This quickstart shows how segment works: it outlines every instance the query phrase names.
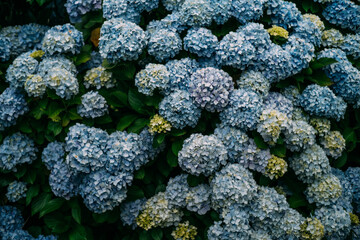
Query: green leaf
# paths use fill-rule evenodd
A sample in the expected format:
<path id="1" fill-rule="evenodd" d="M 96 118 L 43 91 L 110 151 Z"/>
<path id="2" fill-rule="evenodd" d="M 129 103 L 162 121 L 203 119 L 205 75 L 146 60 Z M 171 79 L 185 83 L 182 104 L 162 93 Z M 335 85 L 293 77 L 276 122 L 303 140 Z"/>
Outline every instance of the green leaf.
<path id="1" fill-rule="evenodd" d="M 143 128 L 149 124 L 149 119 L 141 118 L 138 119 L 134 121 L 134 122 L 128 129 L 129 132 L 139 133 Z"/>
<path id="2" fill-rule="evenodd" d="M 356 146 L 357 138 L 356 134 L 354 130 L 355 129 L 349 128 L 345 128 L 344 133 L 343 131 L 343 136 L 346 141 L 347 152 L 350 152 L 354 150 Z"/>
<path id="3" fill-rule="evenodd" d="M 70 109 L 69 110 L 68 112 L 70 120 L 78 120 L 83 118 L 77 113 L 77 108 L 75 107 Z"/>
<path id="4" fill-rule="evenodd" d="M 79 224 L 81 224 L 81 218 L 82 220 L 81 212 L 81 208 L 77 201 L 71 206 L 71 211 L 73 219 Z"/>
<path id="5" fill-rule="evenodd" d="M 143 190 L 138 187 L 138 186 L 133 185 L 129 187 L 128 190 L 127 195 L 128 193 L 129 198 L 136 199 L 143 198 L 145 196 Z"/>
<path id="6" fill-rule="evenodd" d="M 129 105 L 128 100 L 128 96 L 125 92 L 119 91 L 115 91 L 110 94 L 117 99 L 119 103 L 121 103 L 122 106 L 127 106 Z"/>
<path id="7" fill-rule="evenodd" d="M 154 240 L 162 240 L 163 238 L 163 233 L 161 229 L 157 228 L 158 229 L 154 229 L 151 231 L 151 235 Z"/>
<path id="8" fill-rule="evenodd" d="M 182 140 L 178 140 L 173 143 L 171 147 L 172 151 L 175 156 L 178 156 L 178 153 L 182 148 L 184 140 L 180 139 Z"/>
<path id="9" fill-rule="evenodd" d="M 15 171 L 14 176 L 18 178 L 18 179 L 24 176 L 27 170 L 26 167 L 22 167 L 18 168 L 16 172 Z"/>
<path id="10" fill-rule="evenodd" d="M 258 148 L 263 149 L 267 149 L 268 147 L 268 146 L 263 139 L 260 134 L 256 133 L 258 132 L 253 132 L 253 135 L 254 141 Z"/>
<path id="11" fill-rule="evenodd" d="M 340 168 L 344 166 L 346 164 L 348 155 L 347 156 L 347 152 L 344 151 L 342 155 L 337 159 L 334 162 L 333 166 L 336 168 Z"/>
<path id="12" fill-rule="evenodd" d="M 265 175 L 261 175 L 260 177 L 259 184 L 261 186 L 269 186 L 270 182 L 270 179 L 269 178 L 264 176 Z"/>
<path id="13" fill-rule="evenodd" d="M 288 200 L 289 204 L 291 208 L 296 208 L 306 206 L 308 204 L 304 196 L 297 194 L 295 194 L 291 196 Z"/>
<path id="14" fill-rule="evenodd" d="M 144 231 L 140 232 L 139 236 L 139 240 L 151 240 L 151 239 L 148 233 Z"/>
<path id="15" fill-rule="evenodd" d="M 40 218 L 47 214 L 57 210 L 58 209 L 62 206 L 65 201 L 65 199 L 61 198 L 56 198 L 47 202 L 43 208 L 41 210 L 39 216 Z"/>
<path id="16" fill-rule="evenodd" d="M 51 229 L 53 233 L 61 233 L 66 232 L 69 228 L 69 222 L 67 218 L 62 215 L 63 214 L 57 213 L 59 214 L 54 214 L 45 216 L 44 218 L 44 222 L 47 227 Z"/>
<path id="17" fill-rule="evenodd" d="M 39 185 L 33 185 L 27 190 L 26 195 L 26 205 L 28 206 L 31 202 L 31 201 L 34 197 L 38 195 L 40 189 Z"/>
<path id="18" fill-rule="evenodd" d="M 89 53 L 84 52 L 80 53 L 80 54 L 76 56 L 75 65 L 78 66 L 89 61 L 90 59 L 91 61 L 91 54 Z"/>
<path id="19" fill-rule="evenodd" d="M 117 125 L 117 130 L 122 131 L 124 130 L 132 124 L 138 116 L 134 114 L 129 114 L 127 115 L 126 115 L 121 118 L 120 119 Z"/>
<path id="20" fill-rule="evenodd" d="M 145 170 L 142 168 L 139 169 L 139 170 L 135 172 L 134 177 L 136 179 L 140 179 L 140 180 L 144 178 L 145 176 Z"/>
<path id="21" fill-rule="evenodd" d="M 56 122 L 50 121 L 48 124 L 48 128 L 54 135 L 55 136 L 59 135 L 61 133 L 62 129 L 62 125 L 58 122 Z"/>
<path id="22" fill-rule="evenodd" d="M 56 102 L 51 102 L 49 105 L 49 106 L 47 110 L 47 114 L 49 118 L 56 122 L 60 121 L 60 118 L 58 116 L 61 112 L 65 110 L 61 105 Z"/>
<path id="23" fill-rule="evenodd" d="M 70 231 L 69 239 L 72 240 L 87 240 L 86 233 L 86 229 L 82 226 L 78 224 L 77 223 L 71 232 Z"/>
<path id="24" fill-rule="evenodd" d="M 334 83 L 331 80 L 323 71 L 319 70 L 315 72 L 310 76 L 307 76 L 308 79 L 313 82 L 321 86 L 330 86 Z"/>
<path id="25" fill-rule="evenodd" d="M 314 70 L 320 69 L 324 67 L 333 63 L 334 63 L 338 62 L 334 59 L 330 58 L 320 58 L 315 60 L 310 63 L 310 67 Z"/>
<path id="26" fill-rule="evenodd" d="M 174 155 L 172 151 L 168 151 L 167 154 L 167 163 L 170 165 L 168 166 L 175 167 L 178 165 L 178 160 L 176 156 Z"/>
<path id="27" fill-rule="evenodd" d="M 98 124 L 102 125 L 103 124 L 107 124 L 112 122 L 112 118 L 108 115 L 106 115 L 101 117 L 95 118 L 95 122 Z"/>
<path id="28" fill-rule="evenodd" d="M 166 135 L 162 133 L 161 134 L 157 134 L 154 138 L 158 145 L 160 145 L 164 142 L 165 138 Z"/>
<path id="29" fill-rule="evenodd" d="M 270 149 L 271 154 L 272 154 L 281 158 L 287 157 L 286 156 L 286 149 L 285 145 L 277 145 L 279 144 L 276 145 Z"/>
<path id="30" fill-rule="evenodd" d="M 106 69 L 111 69 L 115 68 L 117 64 L 115 63 L 111 63 L 106 59 L 104 59 L 102 63 L 102 66 Z"/>
<path id="31" fill-rule="evenodd" d="M 26 122 L 22 122 L 19 127 L 20 130 L 25 133 L 31 133 L 32 131 L 32 130 L 28 121 L 24 121 Z"/>
<path id="32" fill-rule="evenodd" d="M 146 114 L 146 111 L 144 110 L 145 106 L 144 101 L 144 96 L 140 94 L 140 93 L 133 89 L 130 89 L 128 93 L 128 99 L 129 103 L 132 108 L 133 109 L 137 112 L 142 114 Z"/>
<path id="33" fill-rule="evenodd" d="M 24 176 L 25 183 L 26 182 L 32 184 L 35 182 L 36 176 L 36 171 L 33 169 L 29 169 Z"/>
<path id="34" fill-rule="evenodd" d="M 200 184 L 201 180 L 201 178 L 197 176 L 191 175 L 189 174 L 187 178 L 187 183 L 188 183 L 190 187 L 194 187 Z"/>
<path id="35" fill-rule="evenodd" d="M 31 214 L 32 216 L 41 211 L 47 204 L 51 199 L 51 194 L 49 193 L 43 193 L 35 199 L 32 204 L 31 209 Z"/>
<path id="36" fill-rule="evenodd" d="M 309 8 L 310 10 L 311 5 L 311 1 L 307 0 L 303 1 L 302 2 L 302 6 L 305 11 L 308 12 Z"/>
<path id="37" fill-rule="evenodd" d="M 176 137 L 185 135 L 186 134 L 186 130 L 180 129 L 174 129 L 171 131 L 171 135 Z"/>
<path id="38" fill-rule="evenodd" d="M 219 214 L 216 212 L 215 211 L 211 211 L 210 215 L 212 219 L 212 220 L 217 221 L 221 220 L 220 219 Z"/>
<path id="39" fill-rule="evenodd" d="M 45 2 L 46 3 L 47 0 L 36 0 L 36 2 L 40 5 L 38 6 L 42 6 Z"/>

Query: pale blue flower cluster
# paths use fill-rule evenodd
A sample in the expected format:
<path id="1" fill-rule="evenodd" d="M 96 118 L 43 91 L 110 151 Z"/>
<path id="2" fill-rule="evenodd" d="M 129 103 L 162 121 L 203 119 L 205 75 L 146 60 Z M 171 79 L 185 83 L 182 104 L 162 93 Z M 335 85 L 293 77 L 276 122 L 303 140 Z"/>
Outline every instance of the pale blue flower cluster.
<path id="1" fill-rule="evenodd" d="M 10 59 L 12 43 L 11 43 L 9 38 L 4 36 L 0 35 L 0 62 L 8 61 Z"/>
<path id="2" fill-rule="evenodd" d="M 349 182 L 352 187 L 353 198 L 353 202 L 355 205 L 355 209 L 357 213 L 360 213 L 360 187 L 358 183 L 360 180 L 360 168 L 358 167 L 350 167 L 346 170 L 345 174 L 346 178 Z"/>
<path id="3" fill-rule="evenodd" d="M 327 5 L 322 13 L 322 14 L 326 20 L 330 22 L 332 24 L 340 26 L 340 27 L 345 29 L 349 29 L 353 31 L 358 31 L 360 28 L 360 10 L 359 6 L 354 3 L 353 1 L 347 0 L 333 0 L 332 2 Z"/>
<path id="4" fill-rule="evenodd" d="M 42 49 L 47 55 L 64 54 L 73 54 L 71 55 L 79 54 L 84 43 L 82 32 L 78 31 L 75 27 L 70 24 L 65 24 L 63 25 L 58 25 L 51 28 L 46 32 L 41 44 L 42 45 Z"/>
<path id="5" fill-rule="evenodd" d="M 287 29 L 298 26 L 299 22 L 303 20 L 302 17 L 301 12 L 299 11 L 294 3 L 281 0 L 269 0 L 266 4 L 267 10 L 267 14 L 271 16 L 272 23 Z"/>
<path id="6" fill-rule="evenodd" d="M 3 90 L 5 91 L 0 94 L 0 131 L 2 131 L 6 128 L 16 124 L 17 119 L 22 115 L 29 111 L 29 109 L 26 101 L 24 95 L 18 90 L 10 87 Z"/>
<path id="7" fill-rule="evenodd" d="M 205 136 L 201 134 L 192 134 L 189 138 L 185 140 L 182 148 L 179 152 L 178 159 L 180 167 L 185 171 L 189 173 L 197 176 L 201 174 L 208 176 L 212 174 L 222 166 L 226 164 L 227 160 L 227 152 L 225 147 L 221 141 L 214 135 Z"/>
<path id="8" fill-rule="evenodd" d="M 220 111 L 224 110 L 228 104 L 232 95 L 231 94 L 234 88 L 234 84 L 232 79 L 230 75 L 224 71 L 216 68 L 209 67 L 200 69 L 193 73 L 189 85 L 189 92 L 194 101 L 196 105 L 211 112 Z"/>
<path id="9" fill-rule="evenodd" d="M 13 181 L 15 182 L 11 182 L 8 186 L 6 195 L 7 199 L 11 202 L 15 202 L 25 197 L 26 195 L 27 187 L 25 182 L 23 182 Z"/>
<path id="10" fill-rule="evenodd" d="M 199 67 L 199 65 L 197 61 L 193 59 L 187 58 L 183 58 L 179 60 L 171 60 L 167 62 L 165 66 L 166 66 L 170 76 L 169 86 L 172 91 L 173 91 L 177 89 L 184 90 L 188 90 L 189 84 L 191 77 L 191 76 Z"/>
<path id="11" fill-rule="evenodd" d="M 95 91 L 90 91 L 82 96 L 81 99 L 81 105 L 78 105 L 77 110 L 78 114 L 83 117 L 90 118 L 95 118 L 103 116 L 108 113 L 108 106 L 106 101 L 105 98 Z"/>
<path id="12" fill-rule="evenodd" d="M 42 161 L 45 165 L 48 170 L 50 170 L 54 168 L 55 164 L 59 163 L 64 161 L 65 151 L 65 144 L 60 142 L 55 141 L 50 143 L 43 149 L 41 160 L 42 158 Z"/>
<path id="13" fill-rule="evenodd" d="M 201 184 L 197 186 L 189 189 L 186 196 L 186 206 L 187 210 L 194 212 L 195 212 L 200 215 L 204 215 L 205 214 L 210 210 L 211 206 L 210 199 L 211 193 L 211 189 L 209 185 L 205 184 Z"/>
<path id="14" fill-rule="evenodd" d="M 193 28 L 188 31 L 187 34 L 184 39 L 184 49 L 199 56 L 200 57 L 206 57 L 210 58 L 215 51 L 218 44 L 218 40 L 216 36 L 212 34 L 212 33 L 209 29 L 203 28 Z"/>
<path id="15" fill-rule="evenodd" d="M 360 57 L 360 33 L 356 33 L 358 34 L 347 34 L 344 39 L 340 46 L 341 49 L 348 55 L 350 55 L 354 57 L 354 59 L 359 59 Z"/>
<path id="16" fill-rule="evenodd" d="M 170 205 L 175 207 L 178 208 L 182 208 L 186 206 L 186 198 L 190 188 L 187 182 L 188 175 L 186 174 L 180 174 L 173 178 L 170 178 L 167 184 L 165 192 L 165 199 L 170 202 L 169 203 Z"/>
<path id="17" fill-rule="evenodd" d="M 179 10 L 180 17 L 180 21 L 183 25 L 187 25 L 191 27 L 202 27 L 210 25 L 213 17 L 214 12 L 210 0 L 185 0 L 183 4 L 181 6 Z"/>
<path id="18" fill-rule="evenodd" d="M 6 81 L 9 82 L 10 86 L 12 87 L 19 88 L 23 87 L 29 75 L 34 74 L 35 74 L 38 68 L 39 63 L 37 60 L 30 56 L 31 52 L 27 52 L 20 55 L 16 58 L 14 60 L 7 70 L 6 73 Z"/>
<path id="19" fill-rule="evenodd" d="M 0 147 L 0 168 L 4 170 L 13 171 L 17 171 L 16 166 L 26 163 L 30 164 L 36 159 L 36 155 L 37 149 L 35 146 L 34 141 L 27 136 L 19 132 L 12 135 L 5 137 Z"/>
<path id="20" fill-rule="evenodd" d="M 117 62 L 121 60 L 128 61 L 137 59 L 147 45 L 148 43 L 148 34 L 144 31 L 136 24 L 128 21 L 121 18 L 114 18 L 105 22 L 101 28 L 99 48 L 102 58 L 106 59 L 110 62 Z"/>
<path id="21" fill-rule="evenodd" d="M 312 116 L 330 118 L 334 119 L 338 121 L 343 118 L 347 107 L 347 105 L 341 97 L 337 97 L 328 87 L 322 87 L 316 84 L 313 84 L 306 87 L 306 88 L 298 98 L 298 102 L 301 107 Z"/>
<path id="22" fill-rule="evenodd" d="M 153 56 L 156 60 L 162 62 L 171 58 L 175 57 L 182 49 L 182 40 L 176 30 L 172 28 L 160 28 L 151 33 L 150 32 L 150 37 L 148 45 L 148 51 L 149 55 Z"/>
<path id="23" fill-rule="evenodd" d="M 136 74 L 135 79 L 135 86 L 139 87 L 138 88 L 138 91 L 146 95 L 152 96 L 155 90 L 159 90 L 160 92 L 164 92 L 168 91 L 170 77 L 170 73 L 167 70 L 166 66 L 161 64 L 155 64 L 149 63 L 151 64 L 146 65 L 145 69 L 142 70 Z"/>
<path id="24" fill-rule="evenodd" d="M 237 84 L 238 88 L 247 89 L 255 92 L 264 97 L 269 93 L 270 88 L 270 84 L 268 80 L 263 76 L 261 72 L 258 72 L 250 70 L 251 71 L 246 71 L 242 73 L 240 77 L 237 81 Z"/>
<path id="25" fill-rule="evenodd" d="M 353 188 L 351 184 L 347 178 L 344 172 L 339 169 L 333 168 L 332 169 L 331 173 L 339 179 L 341 185 L 342 191 L 342 193 L 340 197 L 339 197 L 334 205 L 342 206 L 347 212 L 352 212 L 353 210 L 352 202 L 353 200 Z"/>
<path id="26" fill-rule="evenodd" d="M 133 230 L 137 227 L 136 220 L 136 219 L 139 214 L 144 208 L 144 207 L 146 200 L 145 198 L 141 198 L 143 199 L 138 199 L 134 201 L 128 202 L 121 204 L 120 209 L 121 210 L 120 217 L 122 221 L 124 226 L 126 225 L 130 226 Z"/>
<path id="27" fill-rule="evenodd" d="M 101 9 L 101 0 L 68 0 L 65 4 L 66 9 L 72 23 L 76 23 L 81 21 L 81 17 L 88 12 Z"/>

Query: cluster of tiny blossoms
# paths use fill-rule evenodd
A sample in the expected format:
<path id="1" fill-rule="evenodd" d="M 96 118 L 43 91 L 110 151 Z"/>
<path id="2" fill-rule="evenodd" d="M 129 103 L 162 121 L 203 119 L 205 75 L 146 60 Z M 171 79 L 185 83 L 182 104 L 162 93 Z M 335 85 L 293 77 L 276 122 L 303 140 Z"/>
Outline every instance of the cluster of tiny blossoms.
<path id="1" fill-rule="evenodd" d="M 182 217 L 189 211 L 203 216 L 214 210 L 220 216 L 207 231 L 207 239 L 278 239 L 341 240 L 360 231 L 352 225 L 360 211 L 360 168 L 349 168 L 345 171 L 331 167 L 330 162 L 341 157 L 346 147 L 346 141 L 339 131 L 332 129 L 330 120 L 339 121 L 344 118 L 348 106 L 360 108 L 360 73 L 350 60 L 360 58 L 360 7 L 350 0 L 316 0 L 324 5 L 322 16 L 333 25 L 355 33 L 344 34 L 337 29 L 330 29 L 315 15 L 301 13 L 294 3 L 283 0 L 167 0 L 126 0 L 67 0 L 65 6 L 72 23 L 79 22 L 86 13 L 102 9 L 105 20 L 100 30 L 99 49 L 86 64 L 77 67 L 70 59 L 80 53 L 84 45 L 83 34 L 70 23 L 49 28 L 35 24 L 1 28 L 0 33 L 0 62 L 11 62 L 4 77 L 9 86 L 0 96 L 0 132 L 15 124 L 18 118 L 29 111 L 25 97 L 42 98 L 49 89 L 65 100 L 73 99 L 83 87 L 90 90 L 81 96 L 81 102 L 76 109 L 82 118 L 98 118 L 109 113 L 106 100 L 102 95 L 101 88 L 111 89 L 117 86 L 116 76 L 100 64 L 104 60 L 111 64 L 141 60 L 133 83 L 142 95 L 162 97 L 146 128 L 138 134 L 121 131 L 112 132 L 78 123 L 70 127 L 65 142 L 51 142 L 43 149 L 41 159 L 50 172 L 49 185 L 55 196 L 67 199 L 80 195 L 88 209 L 96 213 L 104 213 L 120 206 L 120 217 L 124 225 L 147 230 L 160 227 L 172 227 L 173 239 L 196 239 L 197 229 Z M 165 189 L 151 197 L 127 201 L 127 188 L 132 185 L 134 172 L 157 156 L 164 146 L 154 148 L 153 140 L 159 135 L 174 130 L 182 129 L 187 134 L 178 154 L 178 165 L 182 172 L 170 178 Z M 0 170 L 5 171 L 17 171 L 17 166 L 35 161 L 37 149 L 32 139 L 20 132 L 4 138 L 0 146 Z M 321 68 L 333 83 L 329 86 L 309 85 L 301 91 L 295 86 L 290 86 L 279 92 L 273 91 L 276 83 L 302 72 L 314 59 L 332 58 L 337 61 Z M 24 223 L 17 209 L 7 206 L 0 206 L 0 239 L 35 239 L 21 228 Z M 305 187 L 304 196 L 315 208 L 312 214 L 305 217 L 289 205 L 286 199 L 300 193 L 293 193 L 281 180 L 292 173 Z M 211 133 L 187 131 L 198 126 L 201 116 L 218 116 L 220 121 Z M 26 184 L 15 181 L 8 186 L 7 199 L 12 203 L 26 196 Z M 208 28 L 214 24 L 222 25 L 230 19 L 238 21 L 240 26 L 219 38 Z M 168 15 L 161 19 L 151 20 L 145 28 L 143 15 L 160 7 L 165 7 Z M 205 178 L 204 182 L 195 186 L 187 182 L 192 178 Z M 278 188 L 266 187 L 255 180 L 268 182 L 279 183 Z M 270 22 L 265 26 L 258 22 L 265 15 Z M 85 69 L 83 81 L 78 81 L 77 74 Z M 56 239 L 53 235 L 37 239 Z"/>

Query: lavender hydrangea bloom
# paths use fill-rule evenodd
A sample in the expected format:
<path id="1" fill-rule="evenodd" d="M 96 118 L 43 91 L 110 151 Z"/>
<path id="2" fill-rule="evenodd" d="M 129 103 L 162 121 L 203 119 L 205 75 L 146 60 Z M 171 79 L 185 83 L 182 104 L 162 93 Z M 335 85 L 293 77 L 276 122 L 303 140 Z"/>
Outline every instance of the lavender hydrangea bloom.
<path id="1" fill-rule="evenodd" d="M 101 171 L 94 172 L 86 176 L 83 181 L 79 187 L 79 192 L 83 199 L 86 206 L 92 211 L 96 213 L 103 213 L 116 207 L 126 198 L 126 184 L 132 180 L 132 176 L 127 173 L 117 173 L 116 175 L 112 175 L 105 171 L 101 170 Z"/>
<path id="2" fill-rule="evenodd" d="M 101 9 L 101 0 L 68 0 L 65 4 L 66 9 L 72 23 L 75 23 L 81 21 L 81 17 L 88 12 L 95 10 Z"/>
<path id="3" fill-rule="evenodd" d="M 250 70 L 251 71 L 246 71 L 242 73 L 240 77 L 237 81 L 238 88 L 248 89 L 254 91 L 260 95 L 265 97 L 268 93 L 270 88 L 270 84 L 268 80 L 259 72 L 252 71 Z"/>
<path id="4" fill-rule="evenodd" d="M 195 127 L 201 115 L 201 111 L 194 103 L 191 98 L 189 92 L 182 90 L 177 90 L 172 93 L 164 98 L 159 105 L 159 111 L 160 115 L 164 117 L 168 121 L 169 121 L 174 128 L 182 129 L 187 126 Z"/>
<path id="5" fill-rule="evenodd" d="M 42 41 L 42 49 L 45 53 L 49 55 L 60 54 L 76 54 L 80 53 L 81 49 L 84 44 L 83 36 L 81 32 L 76 29 L 75 27 L 70 24 L 65 24 L 63 25 L 58 25 L 53 27 L 46 32 L 44 37 Z"/>
<path id="6" fill-rule="evenodd" d="M 179 53 L 182 48 L 182 40 L 179 35 L 175 30 L 176 29 L 159 29 L 150 35 L 150 37 L 148 47 L 148 51 L 149 55 L 154 56 L 156 60 L 161 62 L 174 57 Z"/>
<path id="7" fill-rule="evenodd" d="M 245 206 L 250 203 L 255 196 L 257 191 L 257 184 L 253 178 L 252 173 L 243 167 L 239 164 L 229 164 L 221 170 L 215 174 L 215 177 L 211 180 L 212 192 L 211 198 L 212 200 L 212 204 L 214 209 L 221 209 L 232 204 L 237 203 Z"/>
<path id="8" fill-rule="evenodd" d="M 169 203 L 170 206 L 172 206 L 180 208 L 185 207 L 187 203 L 186 201 L 188 192 L 190 188 L 187 182 L 187 179 L 188 175 L 186 174 L 182 174 L 172 178 L 170 178 L 167 184 L 165 192 L 165 198 Z"/>
<path id="9" fill-rule="evenodd" d="M 227 160 L 227 152 L 225 147 L 221 141 L 214 135 L 206 136 L 201 135 L 203 134 L 193 134 L 187 139 L 186 139 L 181 150 L 179 152 L 178 159 L 180 167 L 185 171 L 197 176 L 201 174 L 208 176 L 215 172 L 221 165 L 225 165 Z"/>
<path id="10" fill-rule="evenodd" d="M 16 171 L 16 166 L 25 163 L 32 163 L 36 159 L 36 155 L 37 149 L 32 139 L 18 132 L 10 136 L 5 137 L 1 146 L 0 144 L 0 168 L 4 170 Z"/>
<path id="11" fill-rule="evenodd" d="M 197 186 L 189 189 L 186 196 L 186 208 L 190 211 L 198 213 L 199 215 L 203 215 L 207 213 L 210 209 L 210 201 L 211 189 L 209 185 L 205 184 L 201 184 Z"/>
<path id="12" fill-rule="evenodd" d="M 102 58 L 106 59 L 110 62 L 117 62 L 121 60 L 127 61 L 136 60 L 142 52 L 148 42 L 148 35 L 137 25 L 131 22 L 125 20 L 121 18 L 115 18 L 104 22 L 101 28 L 100 39 L 99 47 Z"/>
<path id="13" fill-rule="evenodd" d="M 184 59 L 176 60 L 172 60 L 167 62 L 165 66 L 166 66 L 168 71 L 170 75 L 170 79 L 169 84 L 170 91 L 173 91 L 177 89 L 184 90 L 188 90 L 190 80 L 191 76 L 199 67 L 199 65 L 196 60 L 188 58 L 182 58 Z"/>
<path id="14" fill-rule="evenodd" d="M 234 85 L 232 79 L 230 75 L 224 71 L 210 67 L 207 68 L 199 69 L 192 76 L 189 85 L 189 93 L 194 99 L 195 104 L 211 112 L 220 111 L 224 109 L 227 105 L 229 101 L 229 96 L 234 89 Z"/>
<path id="15" fill-rule="evenodd" d="M 48 170 L 52 170 L 56 163 L 62 162 L 64 161 L 65 151 L 65 144 L 60 142 L 55 141 L 50 143 L 44 148 L 44 149 L 42 153 L 42 158 L 41 156 L 42 161 L 45 165 Z"/>
<path id="16" fill-rule="evenodd" d="M 94 91 L 90 91 L 82 96 L 81 99 L 81 105 L 78 106 L 77 111 L 81 117 L 93 118 L 100 117 L 108 113 L 108 106 L 106 101 L 104 97 L 99 94 L 99 93 Z"/>
<path id="17" fill-rule="evenodd" d="M 305 111 L 314 116 L 328 118 L 332 118 L 338 121 L 343 118 L 346 110 L 347 105 L 342 98 L 336 97 L 334 93 L 327 87 L 322 87 L 316 84 L 313 84 L 306 87 L 306 88 L 298 98 L 299 105 L 303 107 Z"/>
<path id="18" fill-rule="evenodd" d="M 144 208 L 146 200 L 145 198 L 141 198 L 143 199 L 138 199 L 134 201 L 121 204 L 120 209 L 121 210 L 120 217 L 122 221 L 124 226 L 126 225 L 130 226 L 134 231 L 137 226 L 136 221 L 136 219 L 139 214 Z"/>
<path id="19" fill-rule="evenodd" d="M 0 236 L 1 238 L 3 234 L 8 232 L 12 232 L 16 230 L 21 229 L 24 224 L 24 220 L 21 214 L 20 210 L 15 207 L 6 205 L 4 206 L 0 206 Z"/>
<path id="20" fill-rule="evenodd" d="M 259 120 L 260 115 L 262 111 L 263 103 L 262 99 L 259 95 L 252 91 L 248 91 L 243 89 L 239 89 L 233 91 L 230 95 L 229 99 L 229 103 L 227 107 L 220 113 L 220 119 L 222 122 L 224 124 L 235 127 L 245 130 L 251 130 L 255 128 Z"/>
<path id="21" fill-rule="evenodd" d="M 166 66 L 161 64 L 155 64 L 149 63 L 151 64 L 146 65 L 145 69 L 142 70 L 136 74 L 135 80 L 135 84 L 138 88 L 138 91 L 146 95 L 152 96 L 156 88 L 157 89 L 161 91 L 164 92 L 168 91 L 169 86 L 168 86 L 170 78 L 170 74 L 167 70 Z"/>
<path id="22" fill-rule="evenodd" d="M 353 2 L 349 0 L 334 0 L 329 4 L 328 4 L 322 13 L 322 14 L 326 20 L 330 22 L 332 24 L 340 26 L 342 28 L 349 29 L 353 31 L 358 31 L 360 28 L 360 9 L 358 5 L 357 5 Z"/>
<path id="23" fill-rule="evenodd" d="M 4 91 L 0 96 L 0 131 L 4 130 L 6 128 L 16 124 L 16 120 L 22 115 L 29 111 L 24 95 L 18 90 L 13 88 L 8 88 L 4 90 Z"/>
<path id="24" fill-rule="evenodd" d="M 328 207 L 323 207 L 315 210 L 315 217 L 319 219 L 324 226 L 326 239 L 333 240 L 337 240 L 346 239 L 350 232 L 351 226 L 351 222 L 350 217 L 343 207 L 335 205 Z"/>
<path id="25" fill-rule="evenodd" d="M 76 171 L 87 173 L 90 173 L 90 171 L 95 171 L 103 167 L 106 157 L 105 153 L 108 139 L 108 134 L 103 130 L 92 127 L 88 127 L 82 124 L 76 124 L 70 128 L 66 138 L 66 149 L 69 153 L 66 158 L 66 162 L 70 168 Z"/>
<path id="26" fill-rule="evenodd" d="M 72 197 L 78 194 L 78 186 L 82 178 L 83 177 L 79 174 L 78 174 L 73 170 L 66 164 L 63 162 L 58 162 L 56 163 L 55 163 L 51 170 L 51 172 L 49 176 L 49 184 L 51 188 L 51 189 L 55 196 L 64 198 L 68 200 Z"/>
<path id="27" fill-rule="evenodd" d="M 244 24 L 250 21 L 259 20 L 260 18 L 263 14 L 263 7 L 264 1 L 262 0 L 248 0 L 244 1 L 240 0 L 233 0 L 232 2 L 232 6 L 230 10 L 230 14 L 236 18 L 241 24 Z"/>
<path id="28" fill-rule="evenodd" d="M 0 62 L 8 61 L 10 58 L 11 54 L 11 50 L 12 44 L 10 40 L 10 38 L 0 35 Z"/>
<path id="29" fill-rule="evenodd" d="M 15 202 L 25 197 L 26 196 L 27 186 L 26 188 L 26 183 L 22 182 L 14 181 L 8 185 L 6 196 L 9 201 L 11 202 Z"/>
<path id="30" fill-rule="evenodd" d="M 216 36 L 212 34 L 211 30 L 204 28 L 192 28 L 194 29 L 190 29 L 184 39 L 184 49 L 199 56 L 200 57 L 210 57 L 214 53 L 216 48 L 218 44 L 218 40 Z"/>
<path id="31" fill-rule="evenodd" d="M 37 73 L 36 72 L 39 64 L 38 61 L 30 56 L 30 52 L 26 52 L 18 56 L 9 67 L 6 72 L 6 81 L 9 82 L 10 86 L 16 88 L 22 88 L 29 75 Z"/>
<path id="32" fill-rule="evenodd" d="M 301 153 L 296 155 L 290 159 L 290 166 L 294 171 L 298 178 L 302 181 L 306 183 L 311 183 L 320 178 L 329 174 L 331 170 L 330 166 L 329 161 L 325 153 L 321 147 L 315 144 L 307 148 Z"/>
<path id="33" fill-rule="evenodd" d="M 216 53 L 216 59 L 220 64 L 233 67 L 242 70 L 244 70 L 248 65 L 255 57 L 256 50 L 254 46 L 246 39 L 246 35 L 242 32 L 230 32 L 220 41 Z"/>
<path id="34" fill-rule="evenodd" d="M 214 14 L 211 2 L 210 0 L 185 0 L 183 4 L 181 6 L 179 10 L 180 16 L 180 21 L 185 25 L 191 26 L 194 27 L 201 27 L 210 25 L 211 22 Z"/>
<path id="35" fill-rule="evenodd" d="M 302 20 L 302 16 L 300 11 L 296 7 L 295 3 L 290 2 L 281 0 L 270 0 L 266 3 L 267 7 L 267 14 L 271 16 L 272 21 L 275 25 L 280 26 L 286 29 L 294 27 L 296 27 L 301 20 Z"/>

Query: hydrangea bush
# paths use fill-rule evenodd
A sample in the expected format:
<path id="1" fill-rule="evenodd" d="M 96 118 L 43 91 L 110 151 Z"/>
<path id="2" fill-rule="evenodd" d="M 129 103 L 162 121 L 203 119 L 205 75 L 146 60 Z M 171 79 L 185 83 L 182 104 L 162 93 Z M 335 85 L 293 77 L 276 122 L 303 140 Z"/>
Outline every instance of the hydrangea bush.
<path id="1" fill-rule="evenodd" d="M 0 66 L 0 240 L 106 239 L 245 240 L 360 240 L 360 162 L 358 158 L 360 131 L 360 4 L 355 0 L 74 0 L 29 0 L 21 6 L 7 1 L 0 2 Z"/>

